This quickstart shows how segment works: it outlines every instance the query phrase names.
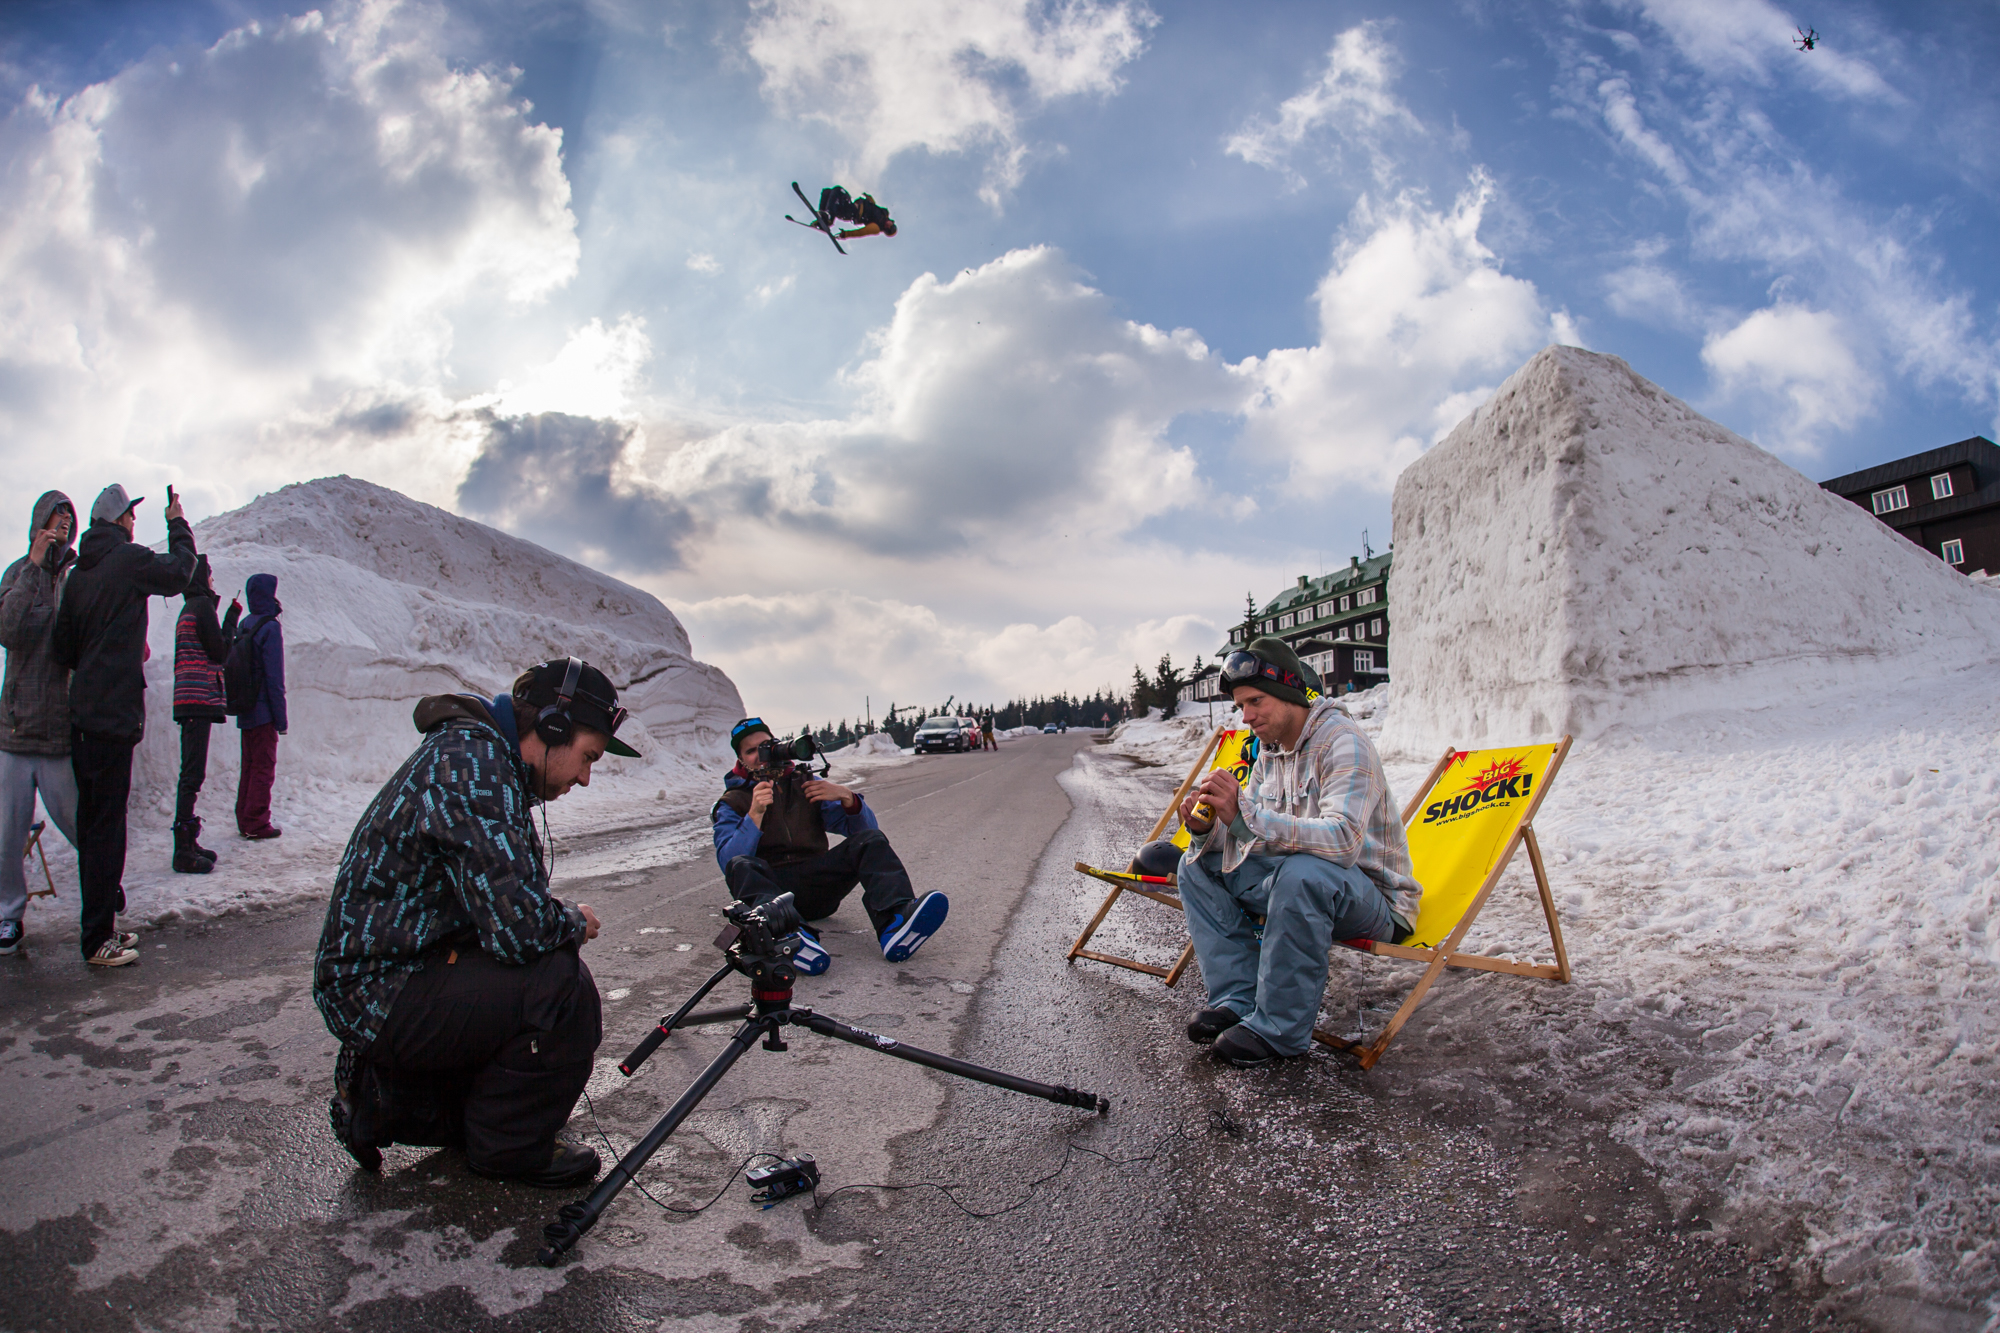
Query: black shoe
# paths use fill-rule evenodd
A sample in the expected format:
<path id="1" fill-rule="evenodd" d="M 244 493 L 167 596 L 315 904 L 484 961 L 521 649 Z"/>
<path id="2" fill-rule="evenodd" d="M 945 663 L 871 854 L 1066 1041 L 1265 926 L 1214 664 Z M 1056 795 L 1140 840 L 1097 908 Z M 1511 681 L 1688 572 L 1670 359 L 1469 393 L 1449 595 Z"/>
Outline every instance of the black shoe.
<path id="1" fill-rule="evenodd" d="M 1242 1021 L 1240 1016 L 1226 1007 L 1211 1007 L 1200 1010 L 1186 1026 L 1186 1032 L 1189 1039 L 1197 1043 L 1212 1043 L 1224 1032 Z"/>
<path id="2" fill-rule="evenodd" d="M 196 844 L 196 836 L 200 827 L 198 821 L 176 822 L 172 827 L 174 838 L 174 849 L 172 857 L 172 869 L 178 873 L 206 874 L 212 870 L 213 860 L 201 856 Z"/>
<path id="3" fill-rule="evenodd" d="M 204 823 L 198 818 L 191 818 L 188 822 L 190 826 L 190 846 L 195 855 L 207 861 L 212 867 L 218 860 L 217 853 L 201 845 L 198 839 Z"/>
<path id="4" fill-rule="evenodd" d="M 359 1056 L 353 1046 L 344 1043 L 336 1063 L 336 1095 L 329 1101 L 329 1115 L 335 1137 L 363 1170 L 379 1174 L 383 1159 L 377 1146 L 355 1142 L 354 1096 L 359 1072 Z"/>
<path id="5" fill-rule="evenodd" d="M 553 1189 L 570 1188 L 594 1180 L 600 1168 L 600 1159 L 593 1149 L 557 1139 L 550 1161 L 545 1166 L 522 1172 L 504 1173 L 485 1170 L 476 1165 L 468 1164 L 473 1173 L 487 1178 Z"/>
<path id="6" fill-rule="evenodd" d="M 1263 1039 L 1248 1029 L 1238 1025 L 1226 1030 L 1215 1039 L 1213 1054 L 1238 1068 L 1253 1068 L 1265 1066 L 1283 1057 Z"/>

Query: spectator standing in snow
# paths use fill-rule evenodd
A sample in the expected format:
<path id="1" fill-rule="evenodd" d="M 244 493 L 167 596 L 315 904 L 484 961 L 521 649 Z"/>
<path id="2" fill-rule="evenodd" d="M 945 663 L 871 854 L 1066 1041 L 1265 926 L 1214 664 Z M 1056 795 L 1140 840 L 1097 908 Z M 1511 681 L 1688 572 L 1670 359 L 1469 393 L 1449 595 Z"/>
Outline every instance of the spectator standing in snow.
<path id="1" fill-rule="evenodd" d="M 511 691 L 488 700 L 467 694 L 426 697 L 415 707 L 414 722 L 424 739 L 363 813 L 341 861 L 315 961 L 313 996 L 329 1029 L 342 1043 L 331 1110 L 335 1135 L 365 1170 L 380 1170 L 380 1146 L 463 1146 L 473 1172 L 554 1189 L 594 1178 L 600 1162 L 593 1150 L 557 1138 L 587 1082 L 601 1034 L 599 995 L 578 948 L 600 931 L 597 917 L 583 904 L 567 906 L 549 893 L 548 870 L 532 819 L 533 807 L 589 783 L 593 764 L 607 753 L 638 757 L 615 733 L 626 716 L 608 679 L 574 657 L 542 664 L 517 678 Z"/>
<path id="2" fill-rule="evenodd" d="M 249 614 L 240 627 L 252 665 L 256 693 L 254 704 L 237 718 L 241 742 L 241 768 L 235 814 L 240 836 L 253 841 L 281 837 L 282 830 L 270 823 L 270 807 L 279 737 L 288 730 L 282 629 L 278 620 L 283 608 L 275 595 L 276 575 L 259 573 L 251 576 L 245 585 Z"/>
<path id="3" fill-rule="evenodd" d="M 1212 770 L 1179 808 L 1192 840 L 1178 867 L 1178 886 L 1210 1003 L 1186 1027 L 1191 1041 L 1214 1042 L 1216 1055 L 1241 1068 L 1305 1053 L 1326 983 L 1332 942 L 1358 938 L 1394 942 L 1409 934 L 1422 892 L 1379 756 L 1361 728 L 1316 691 L 1318 684 L 1283 640 L 1264 636 L 1226 658 L 1219 678 L 1261 745 L 1245 786 L 1225 769 Z"/>
<path id="4" fill-rule="evenodd" d="M 195 570 L 196 552 L 192 533 L 170 486 L 166 510 L 169 550 L 159 554 L 133 541 L 138 499 L 129 499 L 123 486 L 114 484 L 100 492 L 60 598 L 52 640 L 54 660 L 71 671 L 69 695 L 71 761 L 76 784 L 83 956 L 94 966 L 119 966 L 137 961 L 136 935 L 115 931 L 115 914 L 124 907 L 123 883 L 132 756 L 144 733 L 147 597 L 183 595 Z"/>
<path id="5" fill-rule="evenodd" d="M 174 824 L 173 870 L 182 873 L 209 873 L 218 857 L 197 842 L 202 823 L 195 815 L 195 805 L 206 776 L 211 728 L 227 718 L 222 669 L 242 608 L 236 599 L 219 625 L 216 610 L 219 599 L 214 590 L 208 557 L 199 555 L 194 576 L 186 592 L 176 630 L 173 717 L 181 729 L 181 764 Z"/>
<path id="6" fill-rule="evenodd" d="M 69 758 L 68 671 L 53 660 L 51 646 L 58 590 L 77 553 L 70 547 L 75 526 L 73 505 L 61 491 L 50 490 L 38 499 L 32 509 L 29 551 L 0 577 L 0 645 L 6 648 L 5 686 L 0 686 L 0 955 L 15 954 L 23 943 L 27 891 L 23 856 L 38 791 L 52 823 L 75 846 L 76 785 Z"/>

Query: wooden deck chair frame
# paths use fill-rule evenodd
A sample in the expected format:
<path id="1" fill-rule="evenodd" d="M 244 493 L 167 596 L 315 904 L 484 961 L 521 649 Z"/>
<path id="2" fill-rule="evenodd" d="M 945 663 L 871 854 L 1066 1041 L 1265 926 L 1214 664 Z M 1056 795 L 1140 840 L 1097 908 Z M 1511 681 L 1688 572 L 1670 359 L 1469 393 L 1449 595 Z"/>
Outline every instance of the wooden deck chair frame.
<path id="1" fill-rule="evenodd" d="M 56 892 L 45 851 L 41 846 L 41 838 L 46 826 L 46 821 L 38 821 L 30 827 L 28 838 L 22 854 L 24 860 L 33 855 L 39 855 L 47 886 L 44 890 L 35 890 L 27 894 L 28 898 L 47 897 L 56 897 Z"/>
<path id="2" fill-rule="evenodd" d="M 1528 807 L 1480 887 L 1451 931 L 1434 948 L 1412 947 L 1372 941 L 1342 942 L 1357 950 L 1382 956 L 1427 962 L 1428 967 L 1383 1030 L 1372 1042 L 1352 1041 L 1315 1028 L 1313 1040 L 1354 1055 L 1365 1070 L 1377 1062 L 1447 966 L 1506 973 L 1570 982 L 1572 974 L 1546 869 L 1532 823 L 1543 799 L 1553 786 L 1573 739 L 1565 735 L 1553 753 L 1546 773 L 1529 799 Z M 1509 866 L 1516 850 L 1525 845 L 1550 934 L 1556 961 L 1554 965 L 1524 963 L 1504 958 L 1458 952 L 1458 945 L 1472 927 L 1491 892 Z M 1460 750 L 1447 748 L 1402 813 L 1406 828 Z"/>
<path id="3" fill-rule="evenodd" d="M 1118 899 L 1125 893 L 1133 893 L 1179 911 L 1185 910 L 1179 897 L 1171 891 L 1175 886 L 1175 878 L 1141 876 L 1129 869 L 1124 873 L 1107 871 L 1077 861 L 1075 870 L 1111 884 L 1111 889 L 1066 954 L 1067 963 L 1081 957 L 1160 977 L 1166 986 L 1174 987 L 1194 955 L 1192 941 L 1188 942 L 1170 968 L 1085 948 Z M 1159 838 L 1173 818 L 1182 800 L 1204 771 L 1228 727 L 1217 727 L 1212 731 L 1204 747 L 1145 840 L 1149 843 Z"/>

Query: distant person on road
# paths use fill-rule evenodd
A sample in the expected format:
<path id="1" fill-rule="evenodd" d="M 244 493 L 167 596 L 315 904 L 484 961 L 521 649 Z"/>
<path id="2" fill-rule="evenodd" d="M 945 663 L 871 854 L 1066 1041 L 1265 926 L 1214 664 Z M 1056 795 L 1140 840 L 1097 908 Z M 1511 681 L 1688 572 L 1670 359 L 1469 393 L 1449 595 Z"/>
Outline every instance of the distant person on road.
<path id="1" fill-rule="evenodd" d="M 935 891 L 917 900 L 907 873 L 862 796 L 841 785 L 804 774 L 789 758 L 766 764 L 759 758 L 759 744 L 773 737 L 761 718 L 749 717 L 734 725 L 730 741 L 739 761 L 724 778 L 724 793 L 710 810 L 717 860 L 735 899 L 754 906 L 790 891 L 804 920 L 812 923 L 832 915 L 857 884 L 863 888 L 863 904 L 885 961 L 900 963 L 912 955 L 943 923 L 950 907 L 945 895 Z M 824 973 L 832 961 L 810 926 L 802 932 L 794 965 L 808 976 Z M 830 845 L 828 833 L 843 835 L 839 846 Z"/>
<path id="2" fill-rule="evenodd" d="M 216 854 L 197 843 L 203 822 L 194 815 L 197 799 L 205 780 L 212 726 L 227 719 L 223 667 L 243 606 L 234 598 L 222 622 L 217 621 L 218 596 L 214 589 L 208 556 L 197 556 L 195 573 L 183 598 L 183 608 L 176 627 L 173 716 L 181 731 L 181 762 L 175 814 L 172 870 L 181 873 L 208 873 L 217 861 Z"/>
<path id="3" fill-rule="evenodd" d="M 236 719 L 240 730 L 241 764 L 236 805 L 236 820 L 240 836 L 251 841 L 279 838 L 283 830 L 271 823 L 271 802 L 279 737 L 288 731 L 283 634 L 279 619 L 283 609 L 275 594 L 277 576 L 263 573 L 252 575 L 245 586 L 250 615 L 242 622 L 240 633 L 255 685 L 254 703 Z"/>
<path id="4" fill-rule="evenodd" d="M 58 591 L 77 555 L 71 545 L 75 527 L 74 508 L 65 493 L 46 491 L 32 506 L 29 550 L 0 576 L 0 644 L 6 651 L 4 686 L 0 686 L 0 955 L 15 955 L 23 945 L 27 892 L 24 857 L 38 793 L 51 821 L 73 846 L 78 842 L 75 821 L 77 789 L 70 762 L 69 671 L 53 660 L 52 641 Z"/>
<path id="5" fill-rule="evenodd" d="M 64 582 L 53 635 L 53 658 L 70 670 L 71 761 L 78 793 L 77 818 L 83 955 L 92 966 L 115 967 L 138 961 L 137 935 L 115 931 L 116 913 L 124 908 L 122 881 L 127 842 L 127 814 L 133 753 L 144 734 L 148 596 L 183 596 L 193 575 L 197 556 L 192 533 L 170 486 L 165 513 L 169 550 L 159 554 L 133 540 L 138 503 L 115 483 L 96 497 L 75 563 Z"/>
<path id="6" fill-rule="evenodd" d="M 423 698 L 412 715 L 423 740 L 362 814 L 340 863 L 315 960 L 312 995 L 330 1032 L 342 1042 L 330 1112 L 336 1137 L 365 1170 L 380 1170 L 380 1148 L 392 1144 L 463 1147 L 473 1173 L 548 1188 L 569 1188 L 594 1178 L 600 1165 L 595 1150 L 558 1138 L 589 1078 L 601 1034 L 599 993 L 578 949 L 599 934 L 599 920 L 586 904 L 567 905 L 549 892 L 549 870 L 532 819 L 533 808 L 589 783 L 593 765 L 607 753 L 638 757 L 616 734 L 626 716 L 607 677 L 569 657 L 533 667 L 493 699 L 454 694 Z"/>
<path id="7" fill-rule="evenodd" d="M 1360 938 L 1394 942 L 1410 934 L 1422 891 L 1415 878 L 1405 835 L 1378 754 L 1358 726 L 1318 692 L 1318 684 L 1283 640 L 1264 636 L 1226 658 L 1219 678 L 1261 745 L 1244 787 L 1226 769 L 1212 770 L 1179 808 L 1192 840 L 1178 867 L 1178 886 L 1210 1003 L 1187 1026 L 1190 1040 L 1214 1043 L 1216 1055 L 1241 1068 L 1258 1066 L 1308 1050 L 1335 941 Z M 1204 802 L 1213 815 L 1196 815 Z"/>
<path id="8" fill-rule="evenodd" d="M 997 743 L 995 737 L 994 717 L 990 710 L 983 715 L 981 726 L 982 750 L 997 750 Z"/>

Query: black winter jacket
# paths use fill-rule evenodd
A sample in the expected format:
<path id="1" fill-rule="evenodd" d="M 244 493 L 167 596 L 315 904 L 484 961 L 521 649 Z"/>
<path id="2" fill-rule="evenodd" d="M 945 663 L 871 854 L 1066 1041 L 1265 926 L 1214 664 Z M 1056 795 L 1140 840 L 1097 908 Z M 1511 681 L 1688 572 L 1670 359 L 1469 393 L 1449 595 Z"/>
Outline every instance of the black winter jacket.
<path id="1" fill-rule="evenodd" d="M 169 551 L 161 554 L 135 542 L 116 522 L 93 522 L 81 541 L 79 557 L 67 580 L 54 631 L 55 661 L 70 668 L 70 720 L 77 729 L 112 740 L 138 742 L 143 736 L 145 713 L 144 655 L 148 624 L 147 597 L 184 595 L 194 573 L 196 554 L 191 528 L 183 518 L 168 521 Z"/>

